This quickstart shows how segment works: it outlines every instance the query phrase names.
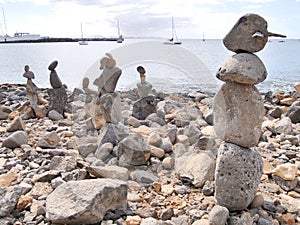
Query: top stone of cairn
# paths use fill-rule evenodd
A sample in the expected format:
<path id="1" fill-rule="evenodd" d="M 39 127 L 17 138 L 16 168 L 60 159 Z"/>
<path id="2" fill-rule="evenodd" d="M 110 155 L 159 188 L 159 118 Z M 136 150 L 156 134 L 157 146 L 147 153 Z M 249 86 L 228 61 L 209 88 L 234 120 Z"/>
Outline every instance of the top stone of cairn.
<path id="1" fill-rule="evenodd" d="M 268 36 L 282 37 L 286 37 L 286 36 L 269 32 L 268 33 L 267 27 L 268 25 L 265 19 L 260 16 L 256 14 L 246 14 L 239 19 L 230 31 L 223 40 L 223 43 L 228 50 L 238 53 L 245 52 L 255 53 L 263 49 L 268 41 Z"/>

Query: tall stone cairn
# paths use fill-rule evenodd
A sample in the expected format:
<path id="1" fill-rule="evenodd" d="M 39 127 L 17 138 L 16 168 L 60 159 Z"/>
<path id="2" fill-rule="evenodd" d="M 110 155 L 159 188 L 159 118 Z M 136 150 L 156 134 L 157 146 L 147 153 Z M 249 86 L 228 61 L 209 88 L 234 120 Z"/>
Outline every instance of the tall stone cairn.
<path id="1" fill-rule="evenodd" d="M 236 53 L 231 57 L 221 66 L 217 72 L 216 77 L 225 82 L 215 96 L 213 108 L 214 122 L 214 127 L 216 135 L 224 141 L 219 148 L 218 153 L 215 176 L 215 198 L 216 204 L 226 207 L 231 211 L 237 211 L 245 209 L 253 200 L 256 194 L 258 185 L 262 174 L 263 164 L 263 160 L 257 151 L 252 148 L 258 144 L 261 133 L 261 126 L 263 121 L 264 111 L 264 106 L 263 99 L 255 85 L 265 80 L 267 76 L 267 71 L 262 61 L 254 53 L 263 49 L 268 40 L 268 36 L 275 36 L 267 31 L 267 23 L 261 16 L 254 14 L 247 14 L 242 16 L 223 40 L 223 43 L 227 49 Z"/>
<path id="2" fill-rule="evenodd" d="M 47 91 L 50 99 L 49 103 L 48 116 L 50 111 L 54 110 L 58 113 L 64 115 L 65 108 L 67 103 L 67 98 L 68 98 L 65 85 L 63 85 L 55 69 L 56 69 L 57 65 L 58 65 L 58 61 L 54 60 L 48 67 L 48 68 L 51 72 L 50 73 L 50 83 L 52 87 L 52 89 L 48 89 Z"/>

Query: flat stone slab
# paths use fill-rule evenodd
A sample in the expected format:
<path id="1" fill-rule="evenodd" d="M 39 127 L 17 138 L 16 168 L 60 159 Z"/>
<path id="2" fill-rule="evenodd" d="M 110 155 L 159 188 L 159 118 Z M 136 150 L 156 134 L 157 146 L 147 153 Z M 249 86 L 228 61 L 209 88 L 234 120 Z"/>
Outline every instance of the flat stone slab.
<path id="1" fill-rule="evenodd" d="M 223 81 L 231 81 L 244 84 L 257 84 L 265 80 L 267 76 L 267 72 L 265 67 L 263 63 L 257 55 L 249 53 L 240 53 L 232 56 L 220 67 L 216 75 L 217 78 Z"/>

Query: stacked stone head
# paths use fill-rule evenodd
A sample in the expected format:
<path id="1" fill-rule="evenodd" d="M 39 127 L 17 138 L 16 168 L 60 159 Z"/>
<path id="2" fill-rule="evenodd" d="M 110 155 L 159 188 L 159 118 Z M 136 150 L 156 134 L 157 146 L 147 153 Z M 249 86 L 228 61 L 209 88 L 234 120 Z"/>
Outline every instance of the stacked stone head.
<path id="1" fill-rule="evenodd" d="M 260 58 L 254 54 L 264 48 L 268 40 L 268 36 L 279 36 L 283 37 L 283 35 L 274 34 L 267 31 L 267 23 L 261 16 L 254 14 L 247 14 L 242 16 L 222 41 L 227 49 L 236 53 L 231 57 L 221 66 L 217 72 L 216 77 L 225 82 L 215 96 L 213 108 L 214 113 L 214 129 L 218 137 L 224 141 L 219 148 L 215 176 L 215 200 L 217 204 L 225 207 L 232 211 L 238 211 L 247 208 L 254 198 L 256 194 L 257 189 L 262 173 L 263 162 L 261 157 L 257 151 L 251 148 L 258 144 L 261 133 L 261 126 L 263 121 L 264 111 L 264 106 L 263 99 L 255 85 L 265 80 L 267 76 L 266 68 Z"/>
<path id="2" fill-rule="evenodd" d="M 26 89 L 28 100 L 29 98 L 30 105 L 34 111 L 35 111 L 38 104 L 38 92 L 37 94 L 38 89 L 37 87 L 32 80 L 35 78 L 34 72 L 30 71 L 30 67 L 27 65 L 25 65 L 24 69 L 25 71 L 23 75 L 23 77 L 27 78 L 27 82 Z"/>
<path id="3" fill-rule="evenodd" d="M 62 83 L 55 69 L 56 69 L 57 65 L 58 65 L 58 61 L 54 60 L 48 67 L 48 68 L 51 72 L 50 73 L 50 83 L 52 87 L 52 89 L 48 89 L 48 93 L 50 98 L 49 104 L 48 117 L 54 120 L 62 119 L 64 116 L 65 109 L 67 101 L 67 99 L 66 86 L 62 84 Z"/>

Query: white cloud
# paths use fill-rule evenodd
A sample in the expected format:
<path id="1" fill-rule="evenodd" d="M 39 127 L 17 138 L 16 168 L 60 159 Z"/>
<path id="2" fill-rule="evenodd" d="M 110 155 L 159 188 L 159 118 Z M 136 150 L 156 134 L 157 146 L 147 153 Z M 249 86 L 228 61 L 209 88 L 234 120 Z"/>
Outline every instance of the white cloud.
<path id="1" fill-rule="evenodd" d="M 177 0 L 141 0 L 137 2 L 136 0 L 112 0 L 108 1 L 98 0 L 0 0 L 2 2 L 34 4 L 36 7 L 40 7 L 41 12 L 32 11 L 26 15 L 27 20 L 24 19 L 24 13 L 22 9 L 18 9 L 22 18 L 15 19 L 15 24 L 10 20 L 10 27 L 14 32 L 19 26 L 26 31 L 38 33 L 49 36 L 80 37 L 80 23 L 83 22 L 83 27 L 85 36 L 99 35 L 108 36 L 117 36 L 117 19 L 119 19 L 122 34 L 126 36 L 151 36 L 168 37 L 170 34 L 171 16 L 174 17 L 178 35 L 182 38 L 201 38 L 203 33 L 209 38 L 223 37 L 241 15 L 250 10 L 263 12 L 264 9 L 269 10 L 266 15 L 270 14 L 270 7 L 265 7 L 264 3 L 272 2 L 276 0 L 191 0 L 187 1 Z"/>
<path id="2" fill-rule="evenodd" d="M 248 11 L 248 9 L 252 10 L 255 9 L 259 9 L 263 7 L 262 5 L 258 4 L 251 4 L 253 5 L 248 5 L 244 7 L 243 8 L 243 9 L 247 9 Z"/>

